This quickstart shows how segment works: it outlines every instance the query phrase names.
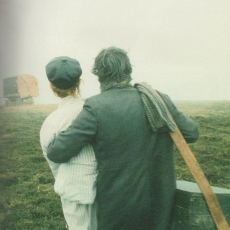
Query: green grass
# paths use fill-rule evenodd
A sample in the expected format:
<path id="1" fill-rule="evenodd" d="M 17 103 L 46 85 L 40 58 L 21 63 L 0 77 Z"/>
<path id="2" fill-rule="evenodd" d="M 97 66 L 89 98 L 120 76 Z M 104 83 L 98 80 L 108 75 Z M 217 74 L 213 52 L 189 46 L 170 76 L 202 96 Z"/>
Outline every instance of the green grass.
<path id="1" fill-rule="evenodd" d="M 65 224 L 61 208 L 60 200 L 58 195 L 53 192 L 53 176 L 51 175 L 49 167 L 42 154 L 39 142 L 39 133 L 42 123 L 47 115 L 58 106 L 33 106 L 31 107 L 17 107 L 5 108 L 0 111 L 0 142 L 1 146 L 0 155 L 1 159 L 0 176 L 0 186 L 1 190 L 0 205 L 0 229 L 9 230 L 31 229 L 36 230 L 65 229 Z"/>
<path id="2" fill-rule="evenodd" d="M 0 157 L 1 161 L 0 168 L 0 230 L 48 230 L 52 229 L 57 230 L 65 230 L 65 223 L 62 212 L 60 200 L 59 196 L 54 192 L 53 187 L 54 180 L 47 163 L 42 154 L 39 141 L 39 133 L 42 123 L 49 113 L 56 109 L 58 105 L 35 105 L 37 106 L 14 107 L 8 107 L 0 110 Z M 226 188 L 230 188 L 230 175 L 229 171 L 230 163 L 230 102 L 226 101 L 218 102 L 178 102 L 176 104 L 178 108 L 186 114 L 192 117 L 198 124 L 200 131 L 200 139 L 195 144 L 191 144 L 190 146 L 211 185 Z M 177 179 L 194 181 L 179 152 L 175 150 L 175 159 L 177 175 Z"/>
<path id="3" fill-rule="evenodd" d="M 199 140 L 195 143 L 190 145 L 190 147 L 211 185 L 226 188 L 230 188 L 230 127 L 230 101 L 216 101 L 212 102 L 208 101 L 209 102 L 176 102 L 177 107 L 187 115 L 193 118 L 196 122 L 199 128 L 200 132 L 200 136 Z M 175 159 L 177 174 L 178 179 L 184 180 L 195 181 L 194 180 L 189 171 L 180 154 L 176 148 L 175 150 Z"/>

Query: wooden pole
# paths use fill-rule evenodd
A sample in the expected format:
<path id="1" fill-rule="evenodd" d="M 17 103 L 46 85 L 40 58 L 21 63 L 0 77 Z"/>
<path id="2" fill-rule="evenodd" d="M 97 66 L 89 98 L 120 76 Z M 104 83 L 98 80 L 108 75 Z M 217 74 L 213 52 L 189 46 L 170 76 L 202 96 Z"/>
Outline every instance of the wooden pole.
<path id="1" fill-rule="evenodd" d="M 190 171 L 196 181 L 202 192 L 208 206 L 211 214 L 218 230 L 230 230 L 229 226 L 226 220 L 218 201 L 216 196 L 209 184 L 209 183 L 199 165 L 188 145 L 181 133 L 179 129 L 177 128 L 178 129 L 174 132 L 170 132 L 170 134 L 175 144 L 180 152 Z"/>
<path id="2" fill-rule="evenodd" d="M 170 135 L 181 154 L 190 171 L 202 192 L 208 206 L 213 219 L 215 223 L 218 230 L 230 230 L 230 228 L 225 217 L 219 204 L 218 200 L 209 183 L 194 155 L 188 145 L 180 131 L 178 127 L 177 127 L 176 131 L 172 132 L 170 132 Z M 168 109 L 166 104 L 162 98 L 161 98 L 170 117 L 172 121 L 176 124 L 169 110 Z M 159 94 L 157 96 L 161 97 Z"/>

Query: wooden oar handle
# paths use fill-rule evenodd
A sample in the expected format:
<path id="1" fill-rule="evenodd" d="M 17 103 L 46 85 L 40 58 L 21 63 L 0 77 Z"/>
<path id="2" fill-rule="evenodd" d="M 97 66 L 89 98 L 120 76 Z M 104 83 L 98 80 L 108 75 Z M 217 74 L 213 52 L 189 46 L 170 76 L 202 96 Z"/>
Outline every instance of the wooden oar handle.
<path id="1" fill-rule="evenodd" d="M 228 224 L 220 206 L 218 200 L 209 183 L 198 163 L 195 157 L 189 147 L 178 127 L 177 126 L 177 130 L 174 132 L 170 132 L 170 134 L 174 142 L 181 154 L 190 171 L 202 192 L 208 206 L 213 219 L 215 223 L 218 230 L 230 230 L 230 228 Z M 172 121 L 176 124 L 166 104 L 162 98 L 162 102 L 163 102 L 168 113 Z"/>
<path id="2" fill-rule="evenodd" d="M 204 174 L 197 161 L 185 140 L 181 133 L 179 129 L 178 128 L 175 132 L 171 132 L 170 134 L 175 144 L 180 152 L 190 171 L 196 181 L 202 192 L 208 206 L 211 214 L 216 225 L 218 230 L 228 230 L 230 229 L 228 224 L 224 215 L 217 199 L 217 198 Z"/>

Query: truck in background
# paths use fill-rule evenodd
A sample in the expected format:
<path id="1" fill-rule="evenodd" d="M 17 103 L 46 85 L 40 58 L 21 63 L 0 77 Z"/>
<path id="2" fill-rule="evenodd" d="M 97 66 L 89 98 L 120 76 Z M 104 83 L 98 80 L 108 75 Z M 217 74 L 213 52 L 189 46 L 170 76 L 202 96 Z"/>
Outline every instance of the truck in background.
<path id="1" fill-rule="evenodd" d="M 3 94 L 5 99 L 6 97 L 6 105 L 30 105 L 34 104 L 33 96 L 34 97 L 38 97 L 39 95 L 38 81 L 36 77 L 32 75 L 28 74 L 24 74 L 22 75 L 16 76 L 3 79 Z"/>

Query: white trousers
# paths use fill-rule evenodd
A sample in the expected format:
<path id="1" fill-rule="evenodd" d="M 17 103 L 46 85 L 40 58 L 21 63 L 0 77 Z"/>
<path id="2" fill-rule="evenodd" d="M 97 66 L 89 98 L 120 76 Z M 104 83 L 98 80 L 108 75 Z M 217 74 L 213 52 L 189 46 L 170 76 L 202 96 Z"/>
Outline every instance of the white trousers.
<path id="1" fill-rule="evenodd" d="M 96 203 L 90 204 L 81 204 L 74 202 L 61 198 L 63 213 L 68 226 L 69 230 L 97 230 L 97 207 Z"/>

